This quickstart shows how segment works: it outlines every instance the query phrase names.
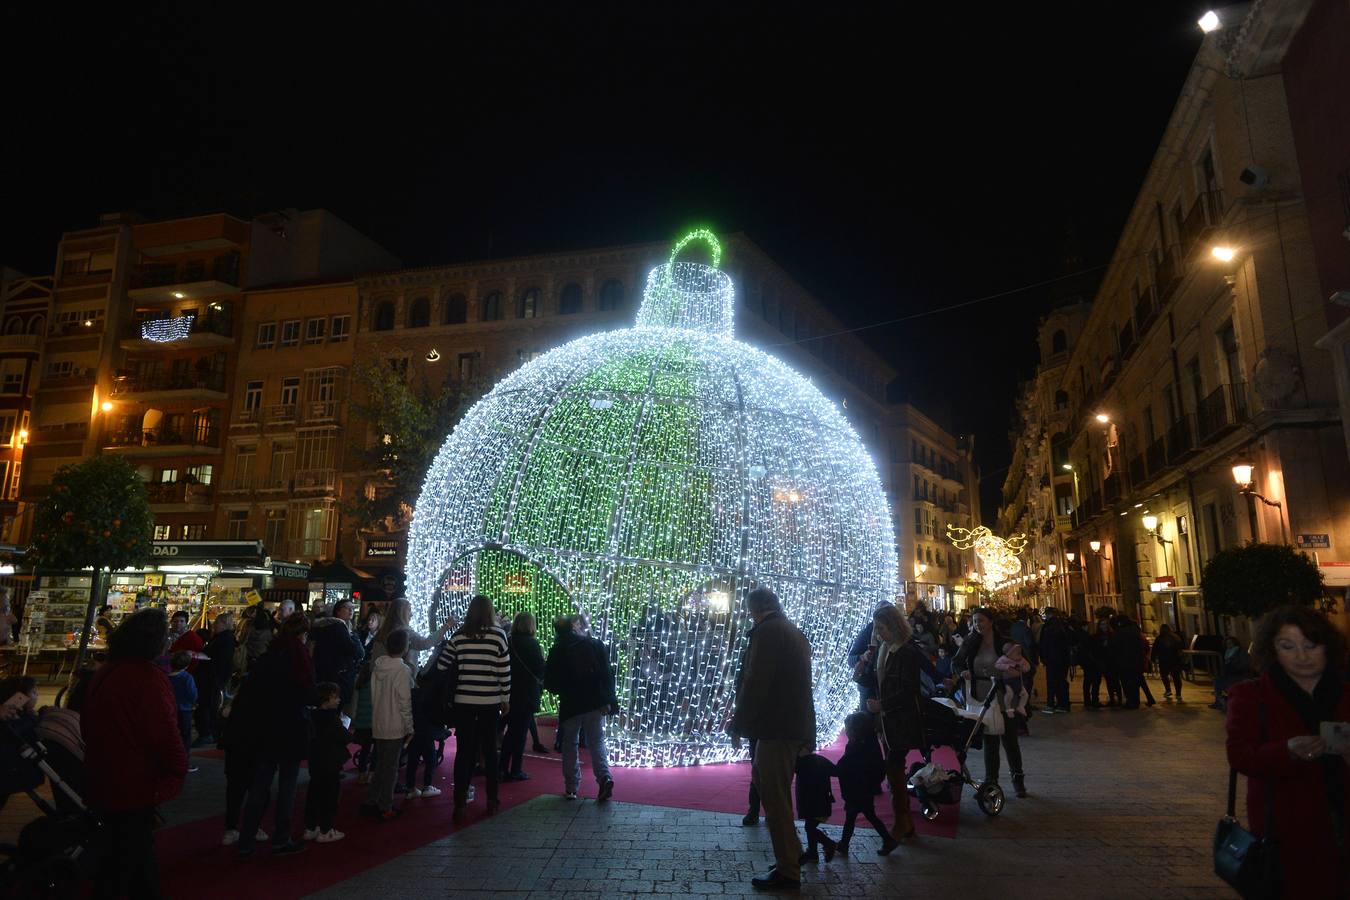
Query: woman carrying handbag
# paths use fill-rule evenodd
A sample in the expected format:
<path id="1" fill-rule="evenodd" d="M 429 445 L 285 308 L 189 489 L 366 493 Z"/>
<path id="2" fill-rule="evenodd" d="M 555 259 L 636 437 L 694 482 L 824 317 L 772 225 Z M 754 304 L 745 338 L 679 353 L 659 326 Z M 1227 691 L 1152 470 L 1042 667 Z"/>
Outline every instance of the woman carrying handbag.
<path id="1" fill-rule="evenodd" d="M 1284 606 L 1266 615 L 1258 628 L 1252 655 L 1261 677 L 1231 686 L 1227 713 L 1227 754 L 1232 769 L 1248 776 L 1247 805 L 1249 832 L 1242 831 L 1232 814 L 1220 822 L 1214 846 L 1216 873 L 1246 897 L 1344 898 L 1350 896 L 1350 877 L 1347 873 L 1347 824 L 1350 820 L 1350 749 L 1328 741 L 1324 724 L 1350 722 L 1350 693 L 1345 684 L 1346 646 L 1344 638 L 1323 614 L 1304 607 Z M 1235 792 L 1235 774 L 1230 774 L 1230 795 Z"/>
<path id="2" fill-rule="evenodd" d="M 922 748 L 923 738 L 920 705 L 920 683 L 921 651 L 912 644 L 910 627 L 895 605 L 884 605 L 873 613 L 874 632 L 879 641 L 875 651 L 869 649 L 868 656 L 876 652 L 877 698 L 866 700 L 868 710 L 877 716 L 878 726 L 886 752 L 885 767 L 894 815 L 890 838 L 896 843 L 909 843 L 916 836 L 906 784 L 906 760 L 910 750 Z M 869 661 L 866 657 L 858 663 L 857 672 L 864 672 Z M 882 850 L 887 853 L 895 845 L 887 844 Z"/>

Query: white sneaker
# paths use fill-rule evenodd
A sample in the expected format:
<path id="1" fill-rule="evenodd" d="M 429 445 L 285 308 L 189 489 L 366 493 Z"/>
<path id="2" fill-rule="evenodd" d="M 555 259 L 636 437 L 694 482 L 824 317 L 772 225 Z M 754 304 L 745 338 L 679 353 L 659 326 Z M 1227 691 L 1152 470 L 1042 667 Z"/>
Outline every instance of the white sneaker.
<path id="1" fill-rule="evenodd" d="M 563 796 L 565 800 L 571 801 L 578 799 L 578 791 L 567 791 Z"/>
<path id="2" fill-rule="evenodd" d="M 421 795 L 423 798 L 440 796 L 443 792 L 439 789 L 433 786 L 428 786 L 421 789 Z"/>
<path id="3" fill-rule="evenodd" d="M 470 785 L 467 789 L 466 802 L 472 803 L 476 796 L 476 791 L 474 786 Z"/>
<path id="4" fill-rule="evenodd" d="M 335 829 L 329 829 L 331 830 L 320 833 L 317 837 L 317 843 L 325 843 L 337 841 L 344 838 L 345 834 Z"/>
<path id="5" fill-rule="evenodd" d="M 255 835 L 255 842 L 260 843 L 268 841 L 270 838 L 268 834 L 259 827 Z"/>
<path id="6" fill-rule="evenodd" d="M 422 796 L 423 792 L 415 787 L 406 791 L 404 795 L 406 799 L 416 799 Z"/>
<path id="7" fill-rule="evenodd" d="M 230 829 L 225 831 L 223 836 L 222 845 L 226 846 L 230 846 L 236 843 L 239 839 L 240 835 L 237 830 Z"/>
<path id="8" fill-rule="evenodd" d="M 310 841 L 314 840 L 320 836 L 320 830 L 316 827 L 305 830 L 303 834 L 303 840 Z"/>

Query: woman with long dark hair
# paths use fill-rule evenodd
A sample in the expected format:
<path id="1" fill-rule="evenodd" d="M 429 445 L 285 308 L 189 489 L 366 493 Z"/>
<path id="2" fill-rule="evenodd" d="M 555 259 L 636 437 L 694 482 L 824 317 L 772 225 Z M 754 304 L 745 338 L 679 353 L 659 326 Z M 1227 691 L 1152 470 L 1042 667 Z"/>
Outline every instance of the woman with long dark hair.
<path id="1" fill-rule="evenodd" d="M 993 612 L 983 606 L 971 610 L 971 632 L 953 661 L 953 672 L 967 679 L 969 706 L 981 705 L 991 690 L 997 691 L 987 721 L 984 742 L 985 784 L 997 784 L 1000 766 L 1000 742 L 1006 754 L 1017 797 L 1026 797 L 1023 763 L 1016 727 L 1005 710 L 1000 676 L 995 665 L 1001 653 L 1001 647 L 1011 639 L 1007 633 L 996 627 Z"/>
<path id="2" fill-rule="evenodd" d="M 1227 715 L 1227 754 L 1231 767 L 1247 776 L 1248 827 L 1254 834 L 1274 841 L 1281 873 L 1279 897 L 1350 897 L 1350 876 L 1347 867 L 1347 827 L 1350 821 L 1350 751 L 1332 752 L 1321 733 L 1322 723 L 1350 721 L 1350 692 L 1345 685 L 1346 640 L 1325 615 L 1304 607 L 1284 606 L 1263 618 L 1254 641 L 1252 659 L 1261 677 L 1234 684 L 1229 691 Z"/>
<path id="3" fill-rule="evenodd" d="M 455 667 L 457 674 L 454 698 L 454 719 L 456 727 L 456 754 L 454 762 L 454 821 L 461 824 L 466 818 L 467 795 L 476 760 L 481 752 L 487 783 L 487 811 L 492 814 L 498 807 L 498 765 L 496 739 L 499 714 L 509 714 L 511 693 L 511 665 L 506 634 L 497 626 L 491 600 L 482 594 L 471 598 L 464 622 L 446 644 L 436 662 L 438 669 Z"/>
<path id="4" fill-rule="evenodd" d="M 529 776 L 523 770 L 524 749 L 530 726 L 540 705 L 545 665 L 545 661 L 536 634 L 536 621 L 534 615 L 524 610 L 515 616 L 509 641 L 511 664 L 511 695 L 506 734 L 503 743 L 501 765 L 501 779 L 511 781 L 526 780 Z"/>

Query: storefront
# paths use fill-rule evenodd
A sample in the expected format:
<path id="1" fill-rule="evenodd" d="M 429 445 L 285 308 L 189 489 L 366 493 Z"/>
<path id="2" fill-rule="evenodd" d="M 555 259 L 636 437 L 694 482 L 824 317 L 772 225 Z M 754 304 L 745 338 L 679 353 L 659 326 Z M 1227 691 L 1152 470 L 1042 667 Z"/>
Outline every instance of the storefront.
<path id="1" fill-rule="evenodd" d="M 136 609 L 138 604 L 161 606 L 171 615 L 178 610 L 187 610 L 193 628 L 202 627 L 223 612 L 238 613 L 261 600 L 263 591 L 269 587 L 273 572 L 265 563 L 262 543 L 258 541 L 182 541 L 178 542 L 153 542 L 152 563 L 144 568 L 113 573 L 107 601 L 118 618 Z"/>

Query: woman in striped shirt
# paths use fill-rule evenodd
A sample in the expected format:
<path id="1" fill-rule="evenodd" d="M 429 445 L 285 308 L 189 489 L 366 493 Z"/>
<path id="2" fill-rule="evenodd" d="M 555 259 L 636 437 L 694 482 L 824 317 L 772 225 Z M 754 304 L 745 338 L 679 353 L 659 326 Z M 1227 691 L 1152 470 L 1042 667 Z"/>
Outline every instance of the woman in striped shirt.
<path id="1" fill-rule="evenodd" d="M 470 781 L 480 752 L 487 780 L 487 811 L 492 814 L 498 807 L 498 765 L 496 741 L 498 729 L 498 715 L 508 713 L 511 688 L 511 667 L 506 635 L 496 624 L 495 614 L 490 598 L 478 594 L 470 602 L 463 624 L 446 644 L 437 661 L 437 668 L 443 670 L 455 665 L 457 673 L 454 697 L 454 719 L 456 730 L 456 755 L 454 763 L 454 822 L 461 823 L 465 820 L 465 808 Z"/>

